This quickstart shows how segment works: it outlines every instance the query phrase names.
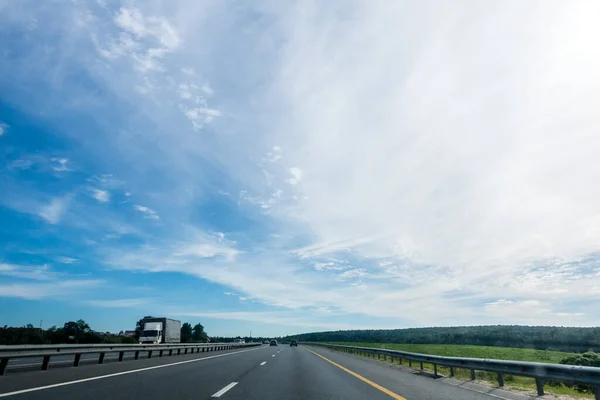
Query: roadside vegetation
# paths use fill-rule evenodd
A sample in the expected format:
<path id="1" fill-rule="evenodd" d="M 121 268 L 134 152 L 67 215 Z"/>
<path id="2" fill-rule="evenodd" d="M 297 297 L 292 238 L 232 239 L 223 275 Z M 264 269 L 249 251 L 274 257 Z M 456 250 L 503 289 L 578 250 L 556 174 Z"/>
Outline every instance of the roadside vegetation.
<path id="1" fill-rule="evenodd" d="M 329 342 L 334 344 L 365 347 L 384 348 L 409 352 L 445 356 L 481 358 L 563 364 L 593 366 L 600 367 L 600 355 L 593 352 L 588 352 L 580 354 L 557 351 L 503 347 L 462 345 L 418 344 L 373 343 L 349 342 Z M 559 382 L 547 382 L 545 386 L 545 392 L 560 395 L 566 395 L 585 398 L 593 398 L 594 396 L 592 388 L 579 385 L 572 385 Z M 504 375 L 504 385 L 506 389 L 535 392 L 536 388 L 534 379 L 520 376 Z M 475 377 L 476 381 L 483 381 L 493 385 L 497 385 L 497 374 L 489 372 L 475 371 Z M 455 368 L 455 379 L 466 380 L 471 380 L 470 370 L 466 369 Z M 418 370 L 422 367 L 419 363 L 402 360 L 401 364 L 399 358 L 394 358 L 394 363 Z M 446 367 L 438 366 L 438 374 L 449 376 L 451 371 Z M 432 374 L 434 369 L 432 364 L 423 363 L 423 370 Z M 390 357 L 381 356 L 380 361 L 392 362 Z"/>

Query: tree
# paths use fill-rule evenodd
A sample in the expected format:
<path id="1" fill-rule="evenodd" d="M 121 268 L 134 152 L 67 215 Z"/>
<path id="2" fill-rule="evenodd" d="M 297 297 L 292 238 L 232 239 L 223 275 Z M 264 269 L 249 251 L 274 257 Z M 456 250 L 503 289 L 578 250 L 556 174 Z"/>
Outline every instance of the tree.
<path id="1" fill-rule="evenodd" d="M 192 328 L 191 324 L 186 322 L 181 327 L 181 343 L 185 343 L 191 340 L 192 336 Z"/>
<path id="2" fill-rule="evenodd" d="M 146 316 L 136 322 L 135 334 L 136 340 L 139 340 L 140 335 L 143 330 L 144 320 L 148 318 L 154 318 L 151 316 Z"/>
<path id="3" fill-rule="evenodd" d="M 193 330 L 192 337 L 194 341 L 201 342 L 205 342 L 207 339 L 207 335 L 202 324 L 201 323 L 197 323 L 193 328 Z"/>
<path id="4" fill-rule="evenodd" d="M 81 319 L 77 321 L 70 321 L 65 323 L 62 329 L 63 334 L 67 340 L 74 340 L 77 342 L 85 342 L 83 343 L 97 342 L 98 340 L 93 333 L 89 325 L 85 321 Z"/>

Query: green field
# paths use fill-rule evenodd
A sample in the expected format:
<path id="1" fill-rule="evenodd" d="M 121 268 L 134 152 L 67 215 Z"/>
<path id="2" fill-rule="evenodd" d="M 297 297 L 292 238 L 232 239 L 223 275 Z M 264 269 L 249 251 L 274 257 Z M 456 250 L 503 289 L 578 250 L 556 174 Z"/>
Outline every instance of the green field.
<path id="1" fill-rule="evenodd" d="M 549 363 L 558 363 L 564 358 L 573 354 L 565 352 L 515 348 L 483 346 L 424 344 L 392 344 L 336 342 L 332 344 L 353 346 L 383 348 L 418 353 L 445 356 L 497 359 L 523 361 Z M 517 390 L 535 391 L 535 381 L 531 378 L 505 375 L 504 380 L 505 388 Z M 581 393 L 571 388 L 559 384 L 554 386 L 546 385 L 544 390 L 549 393 L 587 398 L 593 398 L 593 393 Z M 476 380 L 485 381 L 497 385 L 497 376 L 493 373 L 478 371 L 476 375 Z M 470 380 L 470 370 L 455 369 L 455 375 L 456 379 Z M 438 373 L 449 376 L 449 369 L 444 367 L 438 367 Z M 433 371 L 433 365 L 424 364 L 424 370 Z M 416 369 L 421 367 L 415 362 L 411 367 Z M 408 361 L 403 360 L 402 364 L 408 367 Z M 392 361 L 388 357 L 386 361 Z M 398 363 L 397 358 L 393 362 Z"/>

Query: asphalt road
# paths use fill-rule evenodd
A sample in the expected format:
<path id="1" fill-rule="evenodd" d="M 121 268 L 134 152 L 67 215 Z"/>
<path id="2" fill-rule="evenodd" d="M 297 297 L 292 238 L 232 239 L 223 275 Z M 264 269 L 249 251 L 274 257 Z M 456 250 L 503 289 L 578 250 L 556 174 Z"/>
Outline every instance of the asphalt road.
<path id="1" fill-rule="evenodd" d="M 377 361 L 315 347 L 262 346 L 255 348 L 240 349 L 156 359 L 129 361 L 73 368 L 63 368 L 47 371 L 36 371 L 13 373 L 0 377 L 0 399 L 38 400 L 51 398 L 92 400 L 109 398 L 118 400 L 142 398 L 146 400 L 161 399 L 208 399 L 220 397 L 227 400 L 340 399 L 388 400 L 392 398 L 399 400 L 451 399 L 470 400 L 497 399 L 507 392 L 496 389 L 487 394 L 477 392 L 472 388 L 457 385 L 443 379 L 436 379 Z M 525 398 L 511 396 L 503 398 L 517 399 Z"/>

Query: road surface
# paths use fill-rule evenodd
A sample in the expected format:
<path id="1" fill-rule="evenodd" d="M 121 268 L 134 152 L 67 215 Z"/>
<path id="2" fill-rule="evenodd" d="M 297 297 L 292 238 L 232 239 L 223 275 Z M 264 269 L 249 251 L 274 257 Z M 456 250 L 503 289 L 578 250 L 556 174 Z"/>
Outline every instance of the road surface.
<path id="1" fill-rule="evenodd" d="M 262 346 L 258 347 L 123 362 L 79 367 L 59 368 L 47 371 L 10 372 L 0 378 L 0 399 L 38 400 L 53 398 L 71 400 L 129 399 L 160 400 L 209 399 L 220 398 L 228 400 L 293 400 L 308 399 L 395 400 L 456 399 L 462 400 L 519 399 L 527 398 L 496 389 L 488 389 L 489 394 L 478 392 L 475 386 L 470 388 L 460 383 L 446 379 L 435 380 L 428 376 L 418 374 L 408 369 L 365 358 L 316 347 Z"/>

